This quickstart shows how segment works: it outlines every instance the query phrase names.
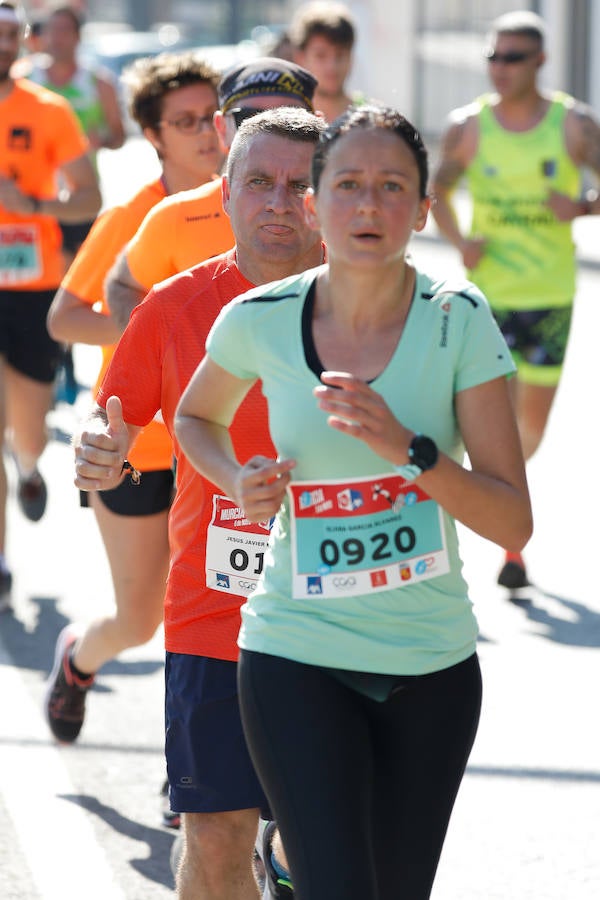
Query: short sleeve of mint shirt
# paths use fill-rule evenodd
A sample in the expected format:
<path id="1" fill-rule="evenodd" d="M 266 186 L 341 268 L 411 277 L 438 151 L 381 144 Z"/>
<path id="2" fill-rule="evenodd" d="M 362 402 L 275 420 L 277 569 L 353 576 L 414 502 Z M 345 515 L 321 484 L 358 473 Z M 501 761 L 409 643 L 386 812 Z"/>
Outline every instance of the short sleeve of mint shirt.
<path id="1" fill-rule="evenodd" d="M 516 368 L 505 340 L 492 313 L 486 298 L 474 285 L 468 284 L 468 288 L 456 292 L 453 296 L 454 306 L 458 301 L 463 305 L 461 326 L 462 330 L 462 338 L 459 358 L 460 362 L 455 373 L 455 391 L 459 392 L 500 376 L 511 375 L 515 372 Z M 441 310 L 443 315 L 444 300 L 442 294 L 440 300 Z"/>
<path id="2" fill-rule="evenodd" d="M 289 299 L 302 302 L 308 286 L 314 281 L 315 269 L 255 288 L 238 297 L 225 306 L 216 320 L 207 338 L 206 351 L 213 361 L 236 377 L 243 379 L 261 378 L 260 368 L 264 369 L 266 361 L 277 355 L 282 343 L 289 335 L 281 334 L 282 341 L 278 340 L 281 325 L 279 319 L 278 301 Z"/>

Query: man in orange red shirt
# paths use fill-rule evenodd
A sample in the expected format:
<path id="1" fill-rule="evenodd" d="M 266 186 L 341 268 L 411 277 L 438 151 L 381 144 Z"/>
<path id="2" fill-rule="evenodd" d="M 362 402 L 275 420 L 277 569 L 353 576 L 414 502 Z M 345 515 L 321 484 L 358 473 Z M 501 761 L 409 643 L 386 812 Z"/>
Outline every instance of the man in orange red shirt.
<path id="1" fill-rule="evenodd" d="M 0 142 L 0 598 L 10 590 L 11 578 L 4 555 L 6 492 L 6 475 L 1 453 L 6 426 L 11 430 L 13 451 L 19 471 L 18 500 L 22 510 L 31 521 L 39 521 L 45 510 L 47 490 L 37 465 L 46 443 L 45 417 L 51 403 L 54 377 L 61 350 L 46 332 L 46 314 L 62 275 L 61 234 L 57 220 L 68 222 L 93 217 L 102 204 L 97 179 L 88 155 L 88 143 L 67 101 L 29 82 L 11 77 L 10 70 L 18 55 L 25 25 L 15 4 L 1 0 L 0 5 L 0 128 L 2 135 Z M 63 175 L 69 188 L 56 195 L 57 174 Z"/>
<path id="2" fill-rule="evenodd" d="M 259 807 L 264 802 L 243 742 L 235 682 L 240 603 L 251 582 L 220 571 L 206 555 L 220 552 L 226 521 L 235 524 L 235 509 L 223 497 L 213 512 L 213 487 L 199 479 L 176 448 L 178 492 L 170 517 L 171 563 L 165 606 L 165 636 L 167 648 L 167 753 L 173 808 L 185 812 L 186 851 L 179 878 L 180 896 L 215 896 L 222 887 L 240 885 L 240 896 L 255 896 L 249 864 Z M 271 145 L 270 155 L 252 142 L 242 154 L 231 186 L 225 180 L 226 205 L 243 248 L 241 260 L 234 250 L 158 286 L 138 308 L 119 345 L 98 396 L 98 416 L 77 440 L 77 483 L 84 489 L 110 488 L 122 480 L 123 457 L 138 431 L 161 409 L 169 431 L 178 399 L 204 352 L 204 339 L 222 305 L 254 284 L 318 264 L 322 256 L 321 240 L 305 227 L 301 201 L 308 184 L 312 149 L 323 126 L 315 117 L 304 115 L 300 130 L 304 136 L 308 122 L 311 138 L 293 136 L 299 128 L 284 121 L 283 136 L 264 135 Z M 243 456 L 270 451 L 264 402 L 259 392 L 254 392 L 233 436 Z M 107 399 L 112 392 L 121 395 L 128 427 L 120 418 L 118 450 L 112 451 L 115 401 Z M 300 69 L 292 67 L 302 83 L 309 107 L 314 80 Z M 109 479 L 96 480 L 98 451 L 103 474 L 107 457 Z M 247 538 L 263 547 L 268 533 Z M 246 195 L 254 200 L 254 216 L 249 213 Z M 255 97 L 249 95 L 238 102 L 251 105 Z M 249 159 L 253 160 L 250 172 L 241 168 Z M 259 79 L 255 86 L 257 94 L 264 88 Z M 246 222 L 235 210 L 245 210 Z M 285 102 L 281 94 L 270 101 Z M 188 694 L 197 687 L 200 695 Z"/>

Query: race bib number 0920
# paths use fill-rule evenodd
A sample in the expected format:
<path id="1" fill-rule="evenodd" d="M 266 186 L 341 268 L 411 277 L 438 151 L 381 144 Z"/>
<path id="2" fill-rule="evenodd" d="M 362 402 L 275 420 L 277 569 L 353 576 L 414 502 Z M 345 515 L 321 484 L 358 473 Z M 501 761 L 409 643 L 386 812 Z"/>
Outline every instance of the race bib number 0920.
<path id="1" fill-rule="evenodd" d="M 289 485 L 294 596 L 299 598 L 351 596 L 401 587 L 447 573 L 449 569 L 441 509 L 437 503 L 412 482 L 406 482 L 400 475 L 383 475 L 349 481 L 296 482 Z"/>

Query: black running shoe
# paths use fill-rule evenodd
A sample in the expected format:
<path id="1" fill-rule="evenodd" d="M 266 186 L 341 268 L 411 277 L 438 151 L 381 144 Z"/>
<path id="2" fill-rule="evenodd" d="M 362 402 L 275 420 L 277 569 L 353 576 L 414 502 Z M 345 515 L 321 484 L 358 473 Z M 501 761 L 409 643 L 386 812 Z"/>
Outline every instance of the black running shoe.
<path id="1" fill-rule="evenodd" d="M 179 829 L 181 825 L 181 814 L 171 810 L 169 800 L 169 783 L 166 779 L 161 788 L 161 794 L 163 804 L 162 815 L 162 822 L 164 826 L 173 829 Z"/>
<path id="2" fill-rule="evenodd" d="M 511 590 L 522 588 L 529 586 L 529 582 L 526 571 L 525 564 L 520 554 L 508 554 L 507 552 L 505 562 L 497 577 L 497 583 L 501 586 Z"/>
<path id="3" fill-rule="evenodd" d="M 0 612 L 11 610 L 11 597 L 10 597 L 12 586 L 12 575 L 7 569 L 1 568 L 0 571 Z"/>
<path id="4" fill-rule="evenodd" d="M 27 478 L 19 477 L 17 492 L 17 499 L 22 512 L 30 521 L 35 522 L 39 521 L 42 517 L 45 511 L 47 500 L 47 490 L 45 481 L 37 469 Z"/>
<path id="5" fill-rule="evenodd" d="M 12 576 L 9 570 L 2 567 L 0 570 L 0 596 L 6 594 L 10 593 L 12 586 Z"/>
<path id="6" fill-rule="evenodd" d="M 87 692 L 94 682 L 94 675 L 84 680 L 76 676 L 71 667 L 69 655 L 79 635 L 76 628 L 68 624 L 60 633 L 57 641 L 53 669 L 46 683 L 47 687 L 44 704 L 47 721 L 54 736 L 59 742 L 72 743 L 77 739 L 83 725 L 85 714 L 85 701 Z"/>

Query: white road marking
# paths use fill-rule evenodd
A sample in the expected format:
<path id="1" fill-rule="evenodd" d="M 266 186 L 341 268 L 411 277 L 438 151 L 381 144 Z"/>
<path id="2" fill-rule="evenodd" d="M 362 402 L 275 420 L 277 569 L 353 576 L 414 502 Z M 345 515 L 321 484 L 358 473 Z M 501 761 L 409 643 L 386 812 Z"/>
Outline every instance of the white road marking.
<path id="1" fill-rule="evenodd" d="M 77 794 L 61 756 L 60 748 L 54 746 L 40 711 L 33 702 L 0 638 L 0 689 L 4 721 L 11 724 L 11 741 L 3 744 L 0 771 L 0 790 L 33 879 L 39 892 L 39 900 L 79 900 L 83 895 L 89 900 L 125 900 L 125 895 L 115 882 L 111 869 L 84 810 L 60 796 Z"/>

